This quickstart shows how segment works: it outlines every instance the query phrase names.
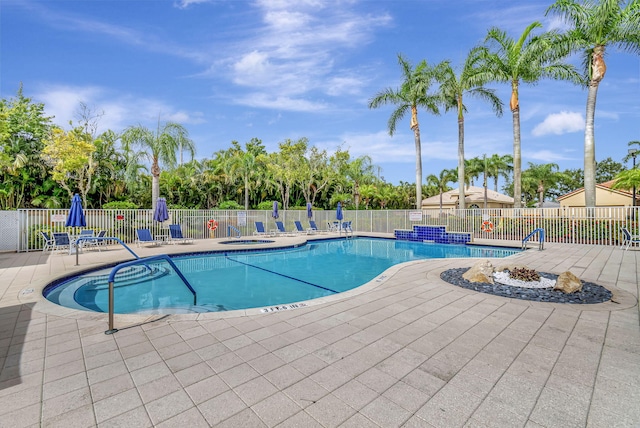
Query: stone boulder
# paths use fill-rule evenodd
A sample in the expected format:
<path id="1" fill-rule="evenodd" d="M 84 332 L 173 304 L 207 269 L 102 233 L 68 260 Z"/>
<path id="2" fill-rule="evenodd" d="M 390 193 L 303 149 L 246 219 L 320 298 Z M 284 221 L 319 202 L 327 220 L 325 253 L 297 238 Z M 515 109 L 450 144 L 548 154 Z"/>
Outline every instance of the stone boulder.
<path id="1" fill-rule="evenodd" d="M 464 279 L 470 282 L 489 283 L 494 284 L 493 274 L 494 270 L 493 266 L 489 260 L 485 260 L 478 262 L 472 267 L 462 275 Z"/>
<path id="2" fill-rule="evenodd" d="M 562 273 L 558 276 L 554 290 L 559 290 L 567 294 L 576 292 L 581 290 L 583 285 L 581 280 L 571 272 L 567 271 Z"/>

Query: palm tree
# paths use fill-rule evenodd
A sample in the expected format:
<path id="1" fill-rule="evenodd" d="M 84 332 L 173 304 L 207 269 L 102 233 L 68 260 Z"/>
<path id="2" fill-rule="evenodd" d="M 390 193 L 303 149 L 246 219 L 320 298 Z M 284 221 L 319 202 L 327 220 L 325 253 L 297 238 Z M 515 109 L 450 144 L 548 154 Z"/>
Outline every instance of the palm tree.
<path id="1" fill-rule="evenodd" d="M 439 200 L 439 204 L 440 214 L 442 214 L 443 196 L 442 196 L 444 192 L 449 190 L 448 183 L 456 180 L 456 169 L 443 169 L 438 176 L 431 174 L 427 177 L 427 184 L 436 187 L 438 190 L 440 199 Z M 458 177 L 459 180 L 459 174 Z"/>
<path id="2" fill-rule="evenodd" d="M 513 163 L 513 159 L 511 155 L 505 155 L 501 156 L 497 154 L 493 154 L 490 158 L 487 159 L 487 166 L 488 176 L 494 178 L 494 191 L 498 192 L 498 182 L 500 175 L 506 179 L 508 179 L 510 173 L 513 169 L 512 165 Z"/>
<path id="3" fill-rule="evenodd" d="M 546 33 L 536 36 L 531 35 L 534 29 L 542 27 L 540 23 L 536 21 L 529 25 L 517 40 L 512 39 L 503 31 L 497 28 L 489 29 L 485 42 L 489 44 L 483 54 L 486 69 L 492 74 L 492 80 L 500 82 L 509 82 L 511 86 L 510 108 L 513 116 L 513 132 L 514 136 L 513 149 L 514 192 L 515 208 L 521 208 L 521 135 L 520 128 L 519 87 L 520 81 L 533 84 L 542 78 L 563 79 L 578 82 L 582 80 L 573 67 L 563 62 L 567 52 L 554 42 L 557 33 Z"/>
<path id="4" fill-rule="evenodd" d="M 534 188 L 538 195 L 538 207 L 542 208 L 544 200 L 544 195 L 547 190 L 555 185 L 560 177 L 559 169 L 558 165 L 554 163 L 542 164 L 536 164 L 529 162 L 529 167 L 523 174 L 523 181 L 527 181 Z"/>
<path id="5" fill-rule="evenodd" d="M 482 48 L 476 47 L 470 51 L 458 76 L 448 62 L 445 66 L 443 79 L 440 83 L 440 92 L 442 96 L 445 111 L 456 108 L 458 123 L 458 182 L 462 183 L 465 177 L 464 136 L 464 114 L 467 110 L 463 102 L 463 96 L 467 94 L 472 97 L 487 101 L 497 116 L 502 116 L 502 103 L 492 89 L 488 89 L 483 85 L 492 78 L 487 69 L 480 64 Z M 459 188 L 459 209 L 465 209 L 465 190 L 462 184 Z"/>
<path id="6" fill-rule="evenodd" d="M 369 108 L 377 108 L 383 105 L 392 104 L 397 106 L 388 120 L 388 130 L 391 137 L 395 132 L 397 124 L 409 111 L 411 115 L 410 128 L 413 132 L 416 152 L 416 207 L 420 210 L 422 199 L 422 169 L 420 132 L 418 118 L 418 108 L 422 107 L 432 114 L 439 115 L 438 103 L 441 98 L 436 94 L 428 92 L 434 82 L 440 80 L 443 72 L 444 64 L 441 63 L 433 67 L 429 66 L 425 60 L 421 61 L 414 69 L 408 61 L 399 54 L 398 60 L 402 73 L 403 81 L 400 87 L 396 89 L 388 88 L 376 94 L 369 102 Z"/>
<path id="7" fill-rule="evenodd" d="M 630 148 L 627 155 L 623 159 L 624 162 L 626 162 L 633 158 L 633 169 L 636 170 L 636 158 L 640 153 L 640 141 L 631 141 L 627 144 Z M 632 197 L 632 206 L 636 207 L 636 190 L 639 186 L 634 184 L 632 187 L 633 196 Z M 639 146 L 636 148 L 632 146 Z"/>
<path id="8" fill-rule="evenodd" d="M 123 147 L 125 151 L 131 151 L 134 146 L 138 146 L 141 150 L 140 154 L 151 162 L 152 186 L 152 209 L 155 210 L 159 193 L 159 179 L 161 170 L 160 163 L 170 167 L 174 167 L 176 163 L 176 153 L 181 148 L 190 152 L 192 156 L 195 154 L 195 146 L 192 140 L 188 139 L 188 131 L 180 124 L 173 122 L 167 122 L 161 127 L 159 121 L 155 132 L 141 125 L 136 126 L 132 126 L 126 129 L 122 135 Z"/>
<path id="9" fill-rule="evenodd" d="M 558 0 L 546 11 L 558 13 L 571 27 L 563 36 L 561 43 L 573 52 L 582 50 L 584 57 L 583 63 L 588 83 L 584 149 L 584 175 L 585 201 L 586 207 L 596 207 L 596 175 L 594 122 L 597 92 L 600 83 L 605 76 L 606 66 L 604 59 L 606 46 L 614 46 L 635 54 L 640 53 L 640 23 L 639 4 L 638 0 L 633 0 L 626 2 L 622 0 L 604 0 L 594 1 Z"/>

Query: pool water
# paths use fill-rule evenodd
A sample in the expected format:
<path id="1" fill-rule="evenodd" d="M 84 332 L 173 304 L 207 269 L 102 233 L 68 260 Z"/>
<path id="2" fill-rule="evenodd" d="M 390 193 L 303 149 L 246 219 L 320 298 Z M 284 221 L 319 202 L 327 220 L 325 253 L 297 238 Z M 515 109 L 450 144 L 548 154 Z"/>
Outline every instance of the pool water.
<path id="1" fill-rule="evenodd" d="M 197 292 L 197 305 L 193 305 L 193 296 L 184 284 L 165 262 L 158 262 L 150 275 L 148 269 L 136 265 L 137 270 L 126 272 L 127 278 L 115 277 L 115 313 L 164 313 L 221 311 L 271 306 L 304 301 L 347 291 L 370 281 L 393 265 L 409 261 L 433 258 L 504 257 L 518 253 L 519 249 L 410 242 L 373 238 L 353 238 L 313 241 L 304 246 L 289 250 L 215 253 L 171 257 L 174 262 Z M 108 285 L 105 277 L 111 269 L 106 269 L 81 276 L 45 289 L 45 297 L 56 303 L 75 308 L 103 312 L 108 312 Z"/>

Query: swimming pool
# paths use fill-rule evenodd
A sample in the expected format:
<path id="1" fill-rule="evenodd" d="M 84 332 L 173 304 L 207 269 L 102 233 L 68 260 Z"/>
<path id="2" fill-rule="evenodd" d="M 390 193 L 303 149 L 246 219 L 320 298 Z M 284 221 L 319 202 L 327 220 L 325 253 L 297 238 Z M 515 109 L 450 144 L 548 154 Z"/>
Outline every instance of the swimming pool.
<path id="1" fill-rule="evenodd" d="M 172 259 L 197 292 L 197 305 L 193 305 L 193 295 L 165 262 L 153 263 L 149 269 L 141 265 L 124 269 L 115 277 L 115 313 L 170 313 L 211 312 L 266 307 L 304 301 L 340 293 L 357 287 L 370 281 L 393 265 L 409 261 L 432 258 L 473 257 L 504 257 L 518 253 L 520 249 L 411 242 L 377 238 L 354 238 L 311 241 L 301 247 L 279 250 L 234 251 L 172 256 Z M 107 279 L 111 267 L 60 281 L 46 287 L 43 293 L 48 300 L 71 308 L 102 312 L 108 312 L 108 286 Z"/>

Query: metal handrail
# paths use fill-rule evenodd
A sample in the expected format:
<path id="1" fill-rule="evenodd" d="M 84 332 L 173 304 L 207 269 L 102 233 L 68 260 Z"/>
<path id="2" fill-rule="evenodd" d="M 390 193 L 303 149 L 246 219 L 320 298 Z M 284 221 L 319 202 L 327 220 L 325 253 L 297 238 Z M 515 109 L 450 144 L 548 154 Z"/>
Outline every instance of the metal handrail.
<path id="1" fill-rule="evenodd" d="M 141 258 L 122 241 L 118 238 L 114 237 L 92 237 L 88 236 L 86 237 L 78 237 L 75 242 L 76 252 L 76 262 L 75 266 L 79 266 L 79 256 L 78 245 L 80 241 L 103 241 L 110 240 L 117 241 L 137 259 Z"/>
<path id="2" fill-rule="evenodd" d="M 237 233 L 236 238 L 240 239 L 242 235 L 240 230 L 237 228 L 231 225 L 228 225 L 227 228 L 227 235 L 228 237 L 231 236 L 231 231 L 232 229 L 236 231 Z"/>
<path id="3" fill-rule="evenodd" d="M 196 292 L 191 285 L 168 255 L 157 255 L 154 256 L 143 258 L 119 264 L 112 269 L 109 276 L 109 330 L 105 331 L 105 334 L 112 334 L 118 331 L 114 326 L 114 286 L 115 276 L 118 271 L 123 268 L 138 264 L 146 263 L 161 260 L 167 261 L 194 296 L 194 305 L 197 305 L 197 297 Z"/>
<path id="4" fill-rule="evenodd" d="M 530 234 L 525 237 L 522 242 L 522 249 L 525 249 L 527 241 L 534 235 L 539 232 L 539 250 L 543 250 L 544 246 L 545 234 L 545 232 L 543 228 L 538 228 L 533 230 Z"/>

